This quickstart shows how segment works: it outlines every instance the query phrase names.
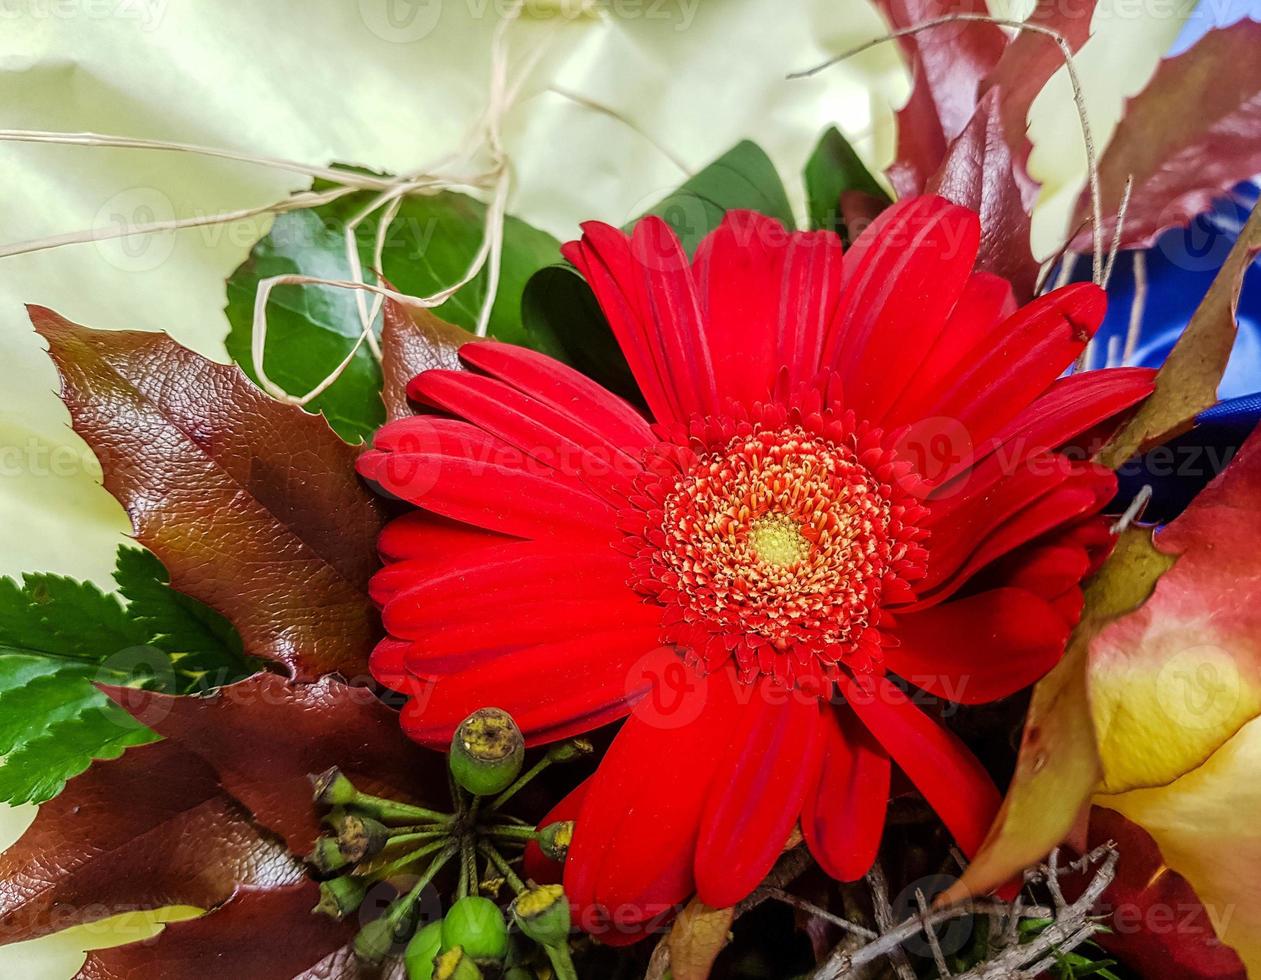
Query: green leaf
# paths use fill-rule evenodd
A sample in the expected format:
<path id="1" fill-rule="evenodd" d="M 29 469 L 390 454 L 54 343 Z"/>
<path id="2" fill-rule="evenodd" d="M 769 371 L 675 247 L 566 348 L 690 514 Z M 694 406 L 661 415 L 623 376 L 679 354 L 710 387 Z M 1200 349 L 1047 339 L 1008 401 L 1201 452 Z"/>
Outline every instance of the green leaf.
<path id="1" fill-rule="evenodd" d="M 27 574 L 22 583 L 0 578 L 0 796 L 5 803 L 42 802 L 58 794 L 69 779 L 83 771 L 93 759 L 115 759 L 125 748 L 159 738 L 97 690 L 94 684 L 131 685 L 180 694 L 234 681 L 254 672 L 232 625 L 212 610 L 170 588 L 161 562 L 148 551 L 125 547 L 119 550 L 115 576 L 128 604 L 90 584 L 50 574 Z"/>
<path id="2" fill-rule="evenodd" d="M 753 210 L 777 219 L 789 230 L 795 227 L 792 211 L 782 182 L 771 160 L 757 144 L 747 140 L 741 142 L 696 174 L 645 214 L 662 217 L 677 234 L 686 251 L 691 255 L 707 233 L 716 228 L 727 211 L 735 209 Z"/>
<path id="3" fill-rule="evenodd" d="M 162 563 L 152 552 L 137 548 L 119 547 L 114 576 L 120 592 L 128 600 L 127 615 L 148 634 L 150 644 L 172 656 L 177 676 L 177 688 L 181 693 L 223 685 L 244 678 L 259 669 L 244 653 L 240 636 L 228 620 L 208 606 L 171 588 L 168 574 Z"/>
<path id="4" fill-rule="evenodd" d="M 260 279 L 294 273 L 341 280 L 353 278 L 344 240 L 347 224 L 374 198 L 370 192 L 353 194 L 321 207 L 282 214 L 227 282 L 228 353 L 256 381 L 251 350 L 254 299 Z M 419 296 L 432 294 L 462 279 L 482 244 L 486 205 L 463 194 L 406 197 L 388 230 L 381 262 L 383 276 L 399 291 Z M 327 377 L 348 353 L 362 330 L 355 292 L 334 287 L 285 285 L 275 288 L 269 298 L 265 365 L 269 376 L 290 393 L 303 395 Z M 505 220 L 501 270 L 487 332 L 498 339 L 529 346 L 532 340 L 520 320 L 521 297 L 527 280 L 539 269 L 557 260 L 560 246 L 552 236 L 510 216 Z M 366 438 L 385 418 L 380 398 L 381 370 L 365 344 L 335 383 L 309 407 L 322 412 L 339 435 L 351 442 Z M 434 311 L 442 320 L 474 330 L 489 280 L 485 270 Z M 374 269 L 374 245 L 378 224 L 376 214 L 358 225 L 356 237 L 364 270 Z M 377 280 L 365 270 L 368 283 Z M 373 327 L 379 334 L 380 316 Z"/>
<path id="5" fill-rule="evenodd" d="M 611 390 L 633 401 L 640 398 L 628 365 L 589 287 L 571 266 L 557 264 L 538 270 L 528 282 L 522 297 L 521 317 L 531 346 L 564 359 Z M 718 226 L 728 209 L 751 209 L 776 218 L 790 229 L 795 225 L 785 188 L 768 155 L 756 144 L 744 140 L 712 162 L 640 217 L 656 214 L 671 226 L 687 251 L 691 254 L 705 235 Z M 639 218 L 624 226 L 629 230 Z"/>
<path id="6" fill-rule="evenodd" d="M 91 685 L 98 681 L 124 685 L 162 671 L 164 655 L 147 645 L 147 631 L 129 618 L 120 602 L 91 585 L 51 574 L 26 575 L 21 585 L 10 579 L 0 579 L 0 756 L 0 800 L 11 803 L 41 802 L 56 795 L 68 779 L 85 770 L 93 758 L 115 758 L 128 746 L 154 740 L 157 736 L 136 722 Z"/>
<path id="7" fill-rule="evenodd" d="M 861 191 L 888 203 L 889 196 L 866 167 L 845 138 L 836 127 L 830 127 L 821 137 L 806 165 L 804 175 L 808 211 L 811 228 L 831 230 L 844 234 L 844 226 L 839 203 L 842 192 L 852 190 Z"/>

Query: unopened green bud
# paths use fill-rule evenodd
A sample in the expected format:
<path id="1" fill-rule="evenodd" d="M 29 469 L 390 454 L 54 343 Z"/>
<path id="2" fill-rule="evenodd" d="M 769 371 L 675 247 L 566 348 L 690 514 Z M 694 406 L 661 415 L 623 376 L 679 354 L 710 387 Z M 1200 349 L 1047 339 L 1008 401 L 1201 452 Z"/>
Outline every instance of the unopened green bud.
<path id="1" fill-rule="evenodd" d="M 582 738 L 574 738 L 548 748 L 547 757 L 551 763 L 564 763 L 576 760 L 585 756 L 590 755 L 594 752 L 594 747 L 590 741 Z"/>
<path id="2" fill-rule="evenodd" d="M 460 725 L 453 736 L 449 761 L 450 769 L 458 784 L 478 797 L 498 794 L 512 784 L 520 772 L 524 757 L 524 740 L 519 728 L 507 712 L 497 708 L 483 708 L 468 716 Z"/>
<path id="3" fill-rule="evenodd" d="M 439 954 L 434 962 L 433 980 L 481 980 L 482 973 L 473 960 L 461 947 L 455 946 Z"/>
<path id="4" fill-rule="evenodd" d="M 366 894 L 367 887 L 365 882 L 349 876 L 341 876 L 320 884 L 320 900 L 314 911 L 324 914 L 339 920 L 352 913 L 360 906 Z"/>
<path id="5" fill-rule="evenodd" d="M 508 952 L 509 942 L 507 926 L 502 912 L 494 902 L 481 896 L 467 896 L 454 903 L 448 911 L 443 921 L 442 934 L 442 945 L 444 949 L 460 946 L 467 955 L 478 961 L 502 961 Z"/>
<path id="6" fill-rule="evenodd" d="M 508 969 L 503 975 L 502 980 L 537 980 L 536 975 L 527 968 L 519 966 L 515 966 Z"/>
<path id="7" fill-rule="evenodd" d="M 435 959 L 441 949 L 442 931 L 442 921 L 438 920 L 427 925 L 416 933 L 407 946 L 404 955 L 404 959 L 408 980 L 432 980 L 435 968 Z"/>
<path id="8" fill-rule="evenodd" d="M 334 872 L 344 867 L 350 863 L 344 854 L 337 840 L 330 837 L 319 837 L 315 843 L 313 850 L 307 857 L 307 861 L 320 872 L 326 874 Z"/>
<path id="9" fill-rule="evenodd" d="M 355 863 L 378 854 L 388 842 L 390 832 L 383 824 L 371 818 L 349 813 L 339 822 L 337 842 L 346 860 Z"/>
<path id="10" fill-rule="evenodd" d="M 361 960 L 370 964 L 377 964 L 393 951 L 400 938 L 398 931 L 399 925 L 387 914 L 367 923 L 354 938 L 352 946 L 355 955 Z"/>
<path id="11" fill-rule="evenodd" d="M 333 767 L 313 777 L 314 799 L 317 805 L 326 806 L 344 805 L 353 801 L 357 795 L 357 790 L 347 777 L 337 767 Z"/>
<path id="12" fill-rule="evenodd" d="M 517 896 L 510 907 L 514 920 L 523 934 L 541 945 L 548 947 L 557 946 L 567 942 L 571 927 L 571 917 L 569 904 L 561 885 L 543 885 L 528 889 Z"/>
<path id="13" fill-rule="evenodd" d="M 557 862 L 564 862 L 571 842 L 574 828 L 574 821 L 558 821 L 539 829 L 538 843 L 545 856 Z"/>

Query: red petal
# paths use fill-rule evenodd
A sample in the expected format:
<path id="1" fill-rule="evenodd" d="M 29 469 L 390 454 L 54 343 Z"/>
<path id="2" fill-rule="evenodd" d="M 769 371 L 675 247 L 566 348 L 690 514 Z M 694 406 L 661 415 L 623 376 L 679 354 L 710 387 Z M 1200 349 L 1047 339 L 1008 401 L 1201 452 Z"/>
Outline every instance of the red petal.
<path id="1" fill-rule="evenodd" d="M 1001 803 L 1000 794 L 986 771 L 959 739 L 917 708 L 899 688 L 884 677 L 864 678 L 867 691 L 852 679 L 844 678 L 840 685 L 855 712 L 937 813 L 966 855 L 971 856 L 977 851 Z"/>
<path id="2" fill-rule="evenodd" d="M 563 877 L 563 864 L 553 860 L 543 853 L 537 841 L 532 840 L 527 843 L 523 857 L 523 868 L 526 878 L 541 884 L 560 884 Z M 565 796 L 554 807 L 536 826 L 541 829 L 555 822 L 576 820 L 591 782 L 590 777 L 581 783 Z"/>
<path id="3" fill-rule="evenodd" d="M 803 833 L 812 855 L 829 875 L 842 881 L 854 881 L 863 877 L 873 864 L 881 841 L 889 793 L 891 767 L 888 755 L 862 723 L 846 707 L 824 710 L 823 728 L 825 740 L 820 774 L 805 803 L 802 819 Z"/>
<path id="4" fill-rule="evenodd" d="M 966 704 L 984 703 L 1005 697 L 1036 682 L 1055 665 L 1064 651 L 1069 629 L 1057 612 L 1043 598 L 1018 588 L 1001 588 L 950 601 L 915 614 L 899 616 L 893 633 L 898 643 L 884 647 L 885 666 L 912 684 L 950 701 Z"/>
<path id="5" fill-rule="evenodd" d="M 693 892 L 693 862 L 699 824 L 706 795 L 728 743 L 727 734 L 747 706 L 738 704 L 734 694 L 738 683 L 729 669 L 701 678 L 672 654 L 664 655 L 652 694 L 639 703 L 602 760 L 581 808 L 565 868 L 565 887 L 572 903 L 583 911 L 583 928 L 602 937 L 624 935 L 640 924 L 667 913 Z"/>
<path id="6" fill-rule="evenodd" d="M 538 464 L 537 471 L 555 475 L 558 479 L 582 487 L 615 504 L 625 500 L 625 492 L 618 491 L 643 469 L 639 462 L 626 456 L 617 446 L 600 438 L 588 425 L 531 398 L 506 383 L 466 371 L 433 371 L 428 371 L 414 379 L 407 389 L 410 397 L 462 417 L 515 448 Z"/>
<path id="7" fill-rule="evenodd" d="M 830 232 L 801 232 L 792 234 L 787 252 L 782 293 L 779 303 L 779 351 L 777 362 L 787 367 L 790 390 L 814 380 L 822 366 L 823 348 L 827 334 L 841 305 L 842 245 L 840 237 Z"/>
<path id="8" fill-rule="evenodd" d="M 581 425 L 588 426 L 609 442 L 620 447 L 631 457 L 637 458 L 642 450 L 656 441 L 647 423 L 638 412 L 624 401 L 577 371 L 543 354 L 508 344 L 487 341 L 465 344 L 460 350 L 460 357 L 466 364 L 512 385 L 532 398 L 568 415 Z"/>
<path id="9" fill-rule="evenodd" d="M 940 500 L 934 498 L 922 523 L 933 532 L 929 541 L 930 567 L 927 576 L 915 585 L 921 594 L 937 588 L 1000 527 L 1018 517 L 1038 502 L 1066 489 L 1099 487 L 1101 497 L 1115 486 L 1115 478 L 1110 471 L 1089 463 L 1076 462 L 1054 454 L 1045 453 L 1022 463 L 1014 470 L 999 456 L 990 456 L 968 479 L 969 486 L 955 493 L 953 484 L 941 489 L 938 494 L 952 494 Z"/>
<path id="10" fill-rule="evenodd" d="M 631 244 L 632 252 L 642 271 L 655 339 L 680 407 L 685 414 L 712 414 L 719 406 L 719 394 L 688 258 L 672 229 L 658 216 L 642 218 L 635 226 Z"/>
<path id="11" fill-rule="evenodd" d="M 744 690 L 752 699 L 742 708 L 736 729 L 726 733 L 727 750 L 719 764 L 718 776 L 704 807 L 694 869 L 699 899 L 711 907 L 726 908 L 744 899 L 771 870 L 801 812 L 804 799 L 818 777 L 818 754 L 821 743 L 820 701 L 814 696 L 783 688 L 766 678 Z"/>
<path id="12" fill-rule="evenodd" d="M 968 283 L 979 242 L 979 220 L 976 214 L 932 195 L 906 199 L 888 208 L 859 238 L 844 259 L 845 290 L 824 356 L 824 364 L 835 365 L 846 391 L 846 407 L 877 425 L 911 380 L 946 323 L 947 317 Z"/>
<path id="13" fill-rule="evenodd" d="M 921 421 L 927 414 L 926 409 L 938 400 L 963 366 L 970 363 L 984 346 L 993 343 L 993 334 L 1001 321 L 1015 312 L 1016 306 L 1010 283 L 991 273 L 980 272 L 971 276 L 936 341 L 905 390 L 885 416 L 884 425 L 889 428 Z"/>
<path id="14" fill-rule="evenodd" d="M 961 588 L 974 574 L 1005 555 L 1055 529 L 1072 523 L 1083 516 L 1097 512 L 1115 493 L 1115 476 L 1109 472 L 1091 472 L 1066 482 L 1062 487 L 1038 499 L 985 537 L 964 563 L 955 569 L 929 592 L 921 593 L 918 602 L 905 610 L 910 611 L 940 602 Z"/>
<path id="15" fill-rule="evenodd" d="M 472 668 L 417 684 L 402 714 L 402 725 L 412 739 L 434 747 L 445 746 L 461 721 L 475 709 L 493 705 L 511 712 L 531 747 L 586 732 L 624 716 L 648 686 L 638 666 L 655 651 L 659 625 L 654 616 L 632 628 L 573 636 L 549 643 L 521 647 L 477 663 Z"/>
<path id="16" fill-rule="evenodd" d="M 926 412 L 957 420 L 971 436 L 972 445 L 981 445 L 1032 404 L 1037 397 L 1075 360 L 1100 324 L 1106 308 L 1106 296 L 1100 288 L 1090 283 L 1077 283 L 1052 292 L 1029 303 L 1002 324 L 997 333 L 1002 339 L 956 378 L 954 385 Z"/>
<path id="17" fill-rule="evenodd" d="M 389 522 L 383 529 L 378 539 L 378 550 L 384 561 L 391 562 L 407 559 L 449 559 L 478 549 L 486 545 L 501 544 L 511 539 L 465 524 L 449 521 L 421 511 L 413 511 Z"/>
<path id="18" fill-rule="evenodd" d="M 386 491 L 433 513 L 503 534 L 529 538 L 562 538 L 594 533 L 607 538 L 613 527 L 613 508 L 586 490 L 559 480 L 553 475 L 536 474 L 519 463 L 508 466 L 451 446 L 445 435 L 438 444 L 417 452 L 366 452 L 356 461 L 359 473 Z M 414 422 L 432 423 L 438 420 L 419 417 L 387 425 L 382 431 Z M 474 434 L 481 431 L 467 425 Z"/>
<path id="19" fill-rule="evenodd" d="M 529 606 L 548 599 L 588 599 L 612 594 L 622 596 L 630 607 L 641 606 L 639 598 L 625 587 L 626 558 L 608 547 L 584 548 L 540 542 L 513 543 L 473 555 L 467 562 L 451 564 L 433 574 L 424 561 L 405 589 L 397 590 L 382 612 L 387 631 L 400 638 L 422 640 L 449 622 L 504 619 L 504 610 L 529 612 Z M 378 575 L 407 576 L 413 564 L 405 561 L 385 569 Z"/>
<path id="20" fill-rule="evenodd" d="M 1142 368 L 1115 368 L 1081 373 L 1058 379 L 1029 406 L 990 437 L 979 444 L 955 447 L 955 459 L 927 477 L 947 492 L 956 493 L 964 488 L 977 489 L 977 472 L 988 462 L 1010 471 L 1032 456 L 1061 447 L 1136 404 L 1150 394 L 1154 386 L 1154 370 Z M 959 477 L 970 466 L 975 467 L 974 473 L 965 478 Z"/>
<path id="21" fill-rule="evenodd" d="M 720 395 L 747 405 L 767 399 L 781 362 L 776 355 L 776 332 L 770 326 L 778 321 L 788 233 L 778 222 L 752 211 L 728 211 L 717 228 L 704 238 L 695 253 L 694 268 Z"/>
<path id="22" fill-rule="evenodd" d="M 563 245 L 562 252 L 577 268 L 591 286 L 654 417 L 659 421 L 684 420 L 697 402 L 697 396 L 685 390 L 693 375 L 690 365 L 671 362 L 670 357 L 679 348 L 676 324 L 660 324 L 654 316 L 643 264 L 633 251 L 631 238 L 619 230 L 598 222 L 588 222 L 583 225 L 583 239 Z M 650 230 L 644 234 L 661 234 Z"/>

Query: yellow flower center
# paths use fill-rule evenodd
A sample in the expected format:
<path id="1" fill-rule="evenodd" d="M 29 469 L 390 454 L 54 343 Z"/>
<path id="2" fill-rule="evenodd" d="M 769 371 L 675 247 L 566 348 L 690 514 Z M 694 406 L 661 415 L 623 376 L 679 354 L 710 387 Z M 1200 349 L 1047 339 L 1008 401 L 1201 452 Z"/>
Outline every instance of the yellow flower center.
<path id="1" fill-rule="evenodd" d="M 778 514 L 768 514 L 751 522 L 748 540 L 754 555 L 763 562 L 781 568 L 790 568 L 808 557 L 810 545 L 794 519 Z"/>

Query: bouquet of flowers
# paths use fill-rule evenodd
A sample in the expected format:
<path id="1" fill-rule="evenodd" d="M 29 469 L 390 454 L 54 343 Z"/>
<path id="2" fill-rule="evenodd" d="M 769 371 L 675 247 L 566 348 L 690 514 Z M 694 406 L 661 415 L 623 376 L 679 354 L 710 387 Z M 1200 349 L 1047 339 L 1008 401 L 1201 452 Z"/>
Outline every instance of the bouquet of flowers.
<path id="1" fill-rule="evenodd" d="M 243 978 L 491 978 L 1242 977 L 1261 968 L 1255 719 L 1261 714 L 1261 561 L 1254 546 L 1261 496 L 1255 340 L 1239 299 L 1261 237 L 1253 176 L 1261 170 L 1261 26 L 1249 19 L 1209 30 L 1163 61 L 1105 146 L 1096 148 L 1072 56 L 1088 38 L 1094 4 L 1039 3 L 1024 22 L 992 17 L 979 1 L 877 0 L 914 79 L 885 179 L 870 172 L 837 127 L 826 129 L 805 169 L 805 228 L 765 152 L 743 141 L 621 227 L 591 220 L 566 244 L 508 214 L 512 175 L 497 126 L 518 88 L 506 52 L 521 5 L 511 5 L 494 35 L 490 105 L 463 154 L 408 175 L 328 164 L 308 189 L 272 206 L 276 221 L 226 283 L 230 366 L 206 359 L 160 333 L 92 330 L 42 306 L 28 309 L 61 378 L 61 398 L 135 533 L 116 561 L 117 594 L 51 573 L 0 581 L 0 799 L 42 804 L 32 827 L 0 857 L 0 924 L 11 943 L 135 910 L 193 906 L 151 939 L 89 953 L 82 980 L 177 980 L 225 970 Z M 1060 252 L 1040 262 L 1031 250 L 1030 106 L 1054 74 L 1067 68 L 1091 173 Z M 1197 235 L 1225 245 L 1209 269 L 1178 261 Z M 72 134 L 26 133 L 28 142 L 83 142 Z"/>

